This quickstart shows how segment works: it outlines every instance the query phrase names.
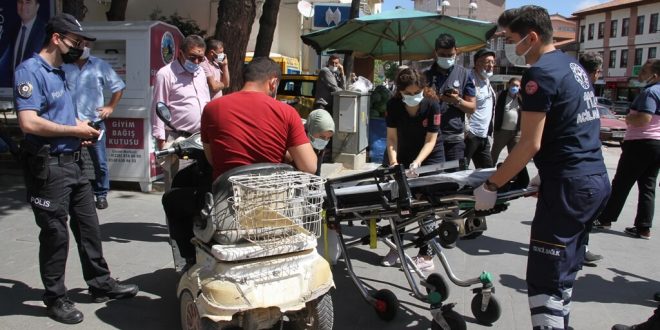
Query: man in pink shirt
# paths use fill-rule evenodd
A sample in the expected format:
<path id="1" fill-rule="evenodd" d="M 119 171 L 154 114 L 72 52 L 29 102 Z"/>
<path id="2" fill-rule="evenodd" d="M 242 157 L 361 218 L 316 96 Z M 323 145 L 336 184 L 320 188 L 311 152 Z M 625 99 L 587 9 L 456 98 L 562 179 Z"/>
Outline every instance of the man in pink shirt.
<path id="1" fill-rule="evenodd" d="M 152 106 L 152 135 L 156 139 L 158 149 L 166 148 L 166 143 L 174 140 L 179 137 L 186 137 L 200 131 L 201 115 L 204 107 L 210 100 L 209 89 L 206 77 L 200 65 L 205 59 L 205 42 L 200 36 L 190 35 L 184 39 L 176 60 L 163 67 L 157 72 L 154 87 L 154 96 Z M 176 129 L 176 133 L 165 126 L 155 113 L 157 102 L 162 102 L 170 108 L 172 118 L 171 123 Z M 165 191 L 170 190 L 171 182 L 179 167 L 178 159 L 173 159 L 162 164 L 165 175 Z"/>
<path id="2" fill-rule="evenodd" d="M 206 41 L 206 60 L 200 64 L 206 76 L 209 89 L 212 100 L 221 97 L 223 89 L 229 86 L 230 82 L 230 77 L 227 62 L 226 54 L 224 54 L 224 46 L 222 42 L 216 39 L 208 38 Z"/>

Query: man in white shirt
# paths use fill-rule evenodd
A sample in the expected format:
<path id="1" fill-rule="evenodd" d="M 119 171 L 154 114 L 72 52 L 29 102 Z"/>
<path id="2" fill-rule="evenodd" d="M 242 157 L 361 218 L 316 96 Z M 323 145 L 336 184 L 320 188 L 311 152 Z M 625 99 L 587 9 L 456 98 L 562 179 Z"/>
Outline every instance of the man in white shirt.
<path id="1" fill-rule="evenodd" d="M 489 49 L 481 49 L 475 53 L 473 74 L 476 93 L 476 111 L 470 115 L 465 140 L 465 156 L 467 166 L 472 159 L 476 168 L 488 168 L 493 166 L 491 155 L 491 144 L 488 137 L 492 135 L 492 123 L 495 101 L 495 93 L 490 84 L 489 77 L 492 76 L 495 63 L 495 52 Z"/>

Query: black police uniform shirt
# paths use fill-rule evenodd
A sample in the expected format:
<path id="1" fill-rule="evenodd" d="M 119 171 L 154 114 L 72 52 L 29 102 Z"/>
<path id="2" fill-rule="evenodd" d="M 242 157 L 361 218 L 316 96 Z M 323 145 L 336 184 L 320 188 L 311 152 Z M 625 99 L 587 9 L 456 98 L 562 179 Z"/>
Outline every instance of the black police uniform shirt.
<path id="1" fill-rule="evenodd" d="M 76 115 L 71 96 L 66 87 L 64 72 L 59 68 L 52 67 L 40 55 L 36 54 L 33 57 L 21 63 L 15 71 L 14 92 L 16 111 L 36 110 L 38 115 L 42 118 L 55 123 L 63 125 L 76 126 Z M 43 137 L 27 133 L 25 139 L 39 146 L 46 144 L 51 144 L 51 153 L 73 152 L 80 148 L 80 140 L 75 137 Z"/>
<path id="2" fill-rule="evenodd" d="M 420 102 L 418 111 L 414 117 L 411 117 L 406 110 L 403 100 L 395 97 L 390 99 L 387 104 L 386 122 L 387 128 L 397 128 L 397 162 L 407 167 L 418 155 L 424 144 L 427 133 L 439 133 L 441 120 L 440 107 L 437 101 L 425 98 Z M 434 160 L 440 157 L 444 158 L 444 152 L 441 139 L 438 135 L 435 147 L 423 163 L 428 164 L 434 163 Z M 441 158 L 438 162 L 442 162 Z"/>
<path id="3" fill-rule="evenodd" d="M 476 88 L 474 82 L 474 77 L 472 71 L 458 65 L 455 65 L 446 70 L 442 71 L 436 62 L 431 67 L 424 72 L 429 87 L 434 88 L 437 94 L 441 95 L 446 89 L 451 88 L 457 89 L 461 98 L 465 96 L 476 97 Z M 465 123 L 465 113 L 455 106 L 442 101 L 440 105 L 442 118 L 441 127 L 442 137 L 443 141 L 455 142 L 463 140 L 463 136 Z"/>
<path id="4" fill-rule="evenodd" d="M 521 85 L 522 111 L 539 112 L 546 112 L 545 124 L 540 149 L 533 159 L 541 177 L 563 178 L 603 173 L 606 171 L 602 155 L 599 135 L 600 127 L 600 118 L 595 95 L 586 72 L 575 60 L 559 50 L 555 50 L 542 55 L 538 61 L 523 74 Z"/>

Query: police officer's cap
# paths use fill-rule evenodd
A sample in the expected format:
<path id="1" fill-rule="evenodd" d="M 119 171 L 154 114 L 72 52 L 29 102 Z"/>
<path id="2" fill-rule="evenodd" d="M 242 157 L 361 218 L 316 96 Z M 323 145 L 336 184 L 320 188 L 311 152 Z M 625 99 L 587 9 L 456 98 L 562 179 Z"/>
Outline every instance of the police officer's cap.
<path id="1" fill-rule="evenodd" d="M 492 50 L 488 48 L 482 48 L 475 53 L 473 59 L 475 63 L 479 58 L 481 58 L 482 56 L 491 55 L 495 57 L 496 55 L 495 51 Z"/>
<path id="2" fill-rule="evenodd" d="M 71 15 L 66 13 L 62 13 L 55 16 L 50 19 L 47 25 L 46 29 L 48 32 L 59 33 L 69 33 L 77 35 L 89 41 L 94 41 L 97 39 L 84 32 L 82 26 L 75 17 Z"/>

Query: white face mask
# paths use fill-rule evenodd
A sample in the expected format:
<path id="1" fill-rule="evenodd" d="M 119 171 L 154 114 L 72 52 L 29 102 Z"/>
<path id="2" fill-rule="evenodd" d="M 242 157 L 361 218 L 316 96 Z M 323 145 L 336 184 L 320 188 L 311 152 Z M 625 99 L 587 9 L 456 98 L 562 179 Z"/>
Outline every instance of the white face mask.
<path id="1" fill-rule="evenodd" d="M 516 52 L 516 47 L 526 39 L 529 35 L 529 34 L 524 37 L 516 44 L 505 44 L 504 47 L 506 58 L 514 65 L 521 66 L 525 66 L 527 65 L 525 57 L 529 52 L 533 46 L 530 46 L 523 54 L 519 55 Z"/>
<path id="2" fill-rule="evenodd" d="M 82 55 L 80 57 L 81 59 L 85 59 L 89 58 L 91 50 L 89 47 L 84 47 Z"/>
<path id="3" fill-rule="evenodd" d="M 334 73 L 338 72 L 339 68 L 338 70 L 338 67 L 334 66 L 330 66 L 331 73 L 332 72 Z"/>
<path id="4" fill-rule="evenodd" d="M 223 62 L 225 58 L 225 54 L 223 53 L 220 53 L 216 54 L 216 61 L 219 63 Z"/>
<path id="5" fill-rule="evenodd" d="M 451 56 L 453 57 L 437 57 L 436 62 L 440 67 L 444 69 L 448 69 L 455 65 L 455 56 Z"/>
<path id="6" fill-rule="evenodd" d="M 327 145 L 329 141 L 319 138 L 311 138 L 311 143 L 313 148 L 317 150 L 324 150 Z"/>
<path id="7" fill-rule="evenodd" d="M 183 65 L 183 68 L 190 73 L 194 73 L 193 74 L 198 70 L 199 66 L 198 64 L 194 63 L 187 59 L 186 59 Z"/>
<path id="8" fill-rule="evenodd" d="M 414 95 L 406 95 L 402 94 L 403 98 L 403 102 L 407 105 L 411 107 L 417 106 L 422 100 L 423 98 L 423 90 L 419 93 Z"/>
<path id="9" fill-rule="evenodd" d="M 482 70 L 481 73 L 482 77 L 489 78 L 493 75 L 493 72 L 491 71 L 489 72 L 485 70 Z"/>

